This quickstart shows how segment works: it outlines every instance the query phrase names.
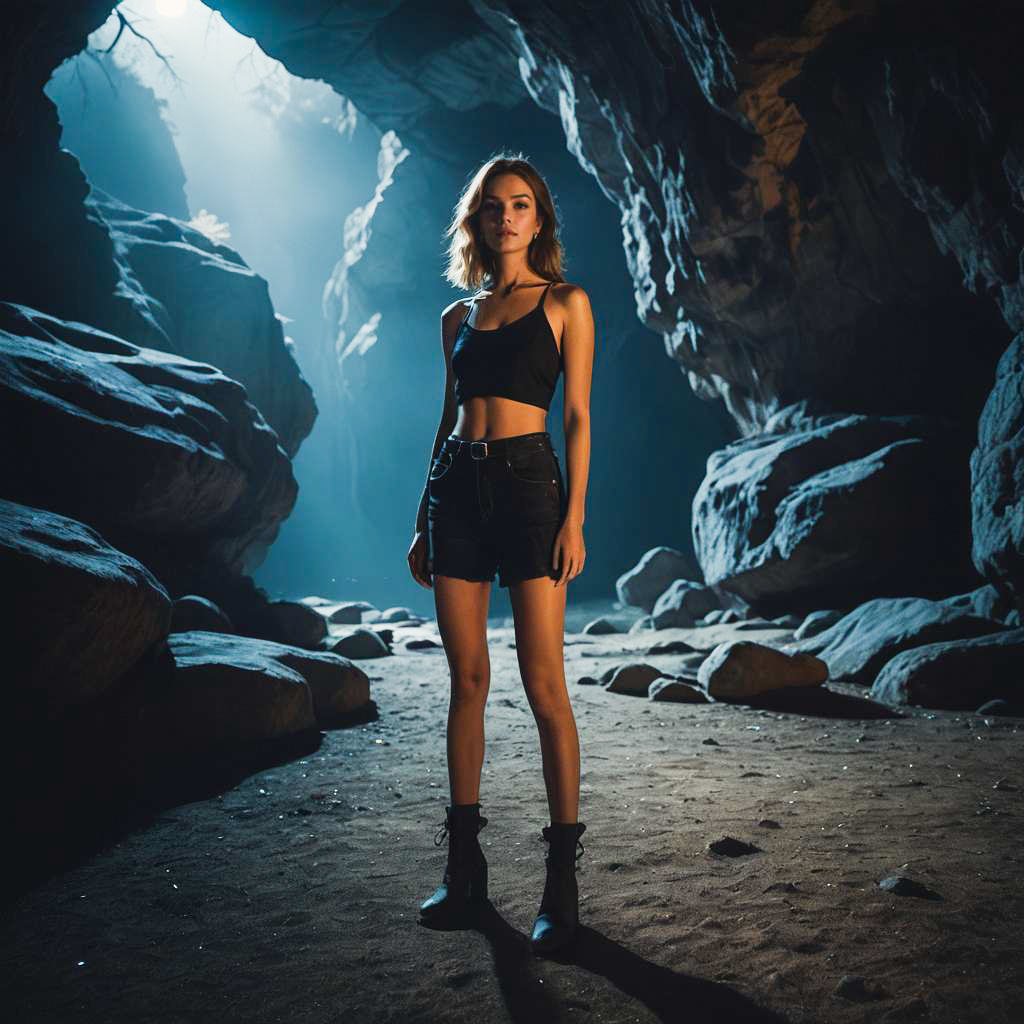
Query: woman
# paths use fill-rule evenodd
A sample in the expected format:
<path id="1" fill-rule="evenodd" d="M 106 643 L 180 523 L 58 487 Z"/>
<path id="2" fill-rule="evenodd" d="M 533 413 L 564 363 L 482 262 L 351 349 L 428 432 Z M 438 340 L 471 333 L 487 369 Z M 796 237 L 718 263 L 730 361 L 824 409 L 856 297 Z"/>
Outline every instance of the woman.
<path id="1" fill-rule="evenodd" d="M 480 167 L 459 200 L 451 226 L 447 280 L 467 290 L 487 286 L 471 300 L 453 302 L 441 315 L 441 336 L 446 372 L 445 400 L 408 560 L 414 579 L 434 591 L 438 625 L 450 667 L 451 693 L 447 725 L 447 749 L 451 802 L 435 842 L 449 836 L 448 860 L 441 885 L 420 907 L 424 920 L 445 917 L 487 899 L 487 866 L 477 835 L 488 819 L 480 815 L 479 790 L 484 748 L 484 709 L 490 681 L 486 628 L 491 581 L 509 587 L 522 682 L 539 730 L 550 822 L 541 832 L 548 844 L 545 887 L 531 937 L 532 948 L 543 954 L 562 948 L 575 934 L 578 918 L 576 863 L 585 825 L 578 821 L 580 759 L 577 728 L 565 685 L 563 643 L 566 585 L 584 568 L 585 550 L 582 533 L 590 451 L 589 405 L 595 326 L 585 290 L 564 281 L 554 204 L 542 176 L 523 158 L 499 155 Z M 568 494 L 544 419 L 561 371 L 565 371 L 564 422 L 568 468 Z"/>

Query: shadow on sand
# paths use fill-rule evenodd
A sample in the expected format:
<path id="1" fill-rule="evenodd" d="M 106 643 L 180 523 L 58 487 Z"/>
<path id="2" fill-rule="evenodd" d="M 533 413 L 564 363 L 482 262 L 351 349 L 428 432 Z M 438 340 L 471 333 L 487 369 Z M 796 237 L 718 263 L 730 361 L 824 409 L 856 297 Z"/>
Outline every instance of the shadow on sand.
<path id="1" fill-rule="evenodd" d="M 786 1024 L 787 1018 L 762 1007 L 725 984 L 688 976 L 650 962 L 582 923 L 569 947 L 548 959 L 561 964 L 569 964 L 604 978 L 628 997 L 641 1003 L 662 1022 L 692 1024 Z M 542 978 L 546 985 L 537 984 L 541 960 L 531 950 L 528 938 L 507 922 L 490 901 L 477 910 L 445 921 L 421 923 L 423 927 L 441 931 L 472 930 L 479 932 L 492 947 L 495 975 L 510 1017 L 515 1021 L 531 1024 L 581 1019 L 580 1014 L 594 1009 L 591 1004 L 578 998 L 562 999 L 552 989 L 550 974 Z"/>

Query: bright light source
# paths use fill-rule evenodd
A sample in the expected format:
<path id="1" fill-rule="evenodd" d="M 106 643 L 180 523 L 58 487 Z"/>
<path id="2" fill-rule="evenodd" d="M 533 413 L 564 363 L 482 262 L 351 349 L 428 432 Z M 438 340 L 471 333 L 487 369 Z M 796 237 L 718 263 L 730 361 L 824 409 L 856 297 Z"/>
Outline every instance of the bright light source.
<path id="1" fill-rule="evenodd" d="M 186 11 L 187 0 L 156 0 L 156 7 L 159 13 L 167 17 L 174 18 L 181 16 Z"/>

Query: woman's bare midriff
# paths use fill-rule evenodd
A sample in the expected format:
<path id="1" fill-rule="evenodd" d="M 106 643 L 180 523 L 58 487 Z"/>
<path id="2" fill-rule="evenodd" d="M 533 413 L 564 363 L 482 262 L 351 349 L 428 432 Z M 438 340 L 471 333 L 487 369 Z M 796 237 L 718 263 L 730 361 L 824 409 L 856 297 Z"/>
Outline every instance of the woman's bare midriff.
<path id="1" fill-rule="evenodd" d="M 459 407 L 457 420 L 451 434 L 463 440 L 482 440 L 493 441 L 522 434 L 544 431 L 546 427 L 546 411 L 540 407 L 497 396 L 471 397 Z"/>

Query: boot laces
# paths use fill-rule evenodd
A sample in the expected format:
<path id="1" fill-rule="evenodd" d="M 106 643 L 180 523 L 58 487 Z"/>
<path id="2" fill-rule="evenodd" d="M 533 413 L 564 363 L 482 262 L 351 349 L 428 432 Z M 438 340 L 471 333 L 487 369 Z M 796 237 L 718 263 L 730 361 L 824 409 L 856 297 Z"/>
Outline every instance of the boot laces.
<path id="1" fill-rule="evenodd" d="M 447 817 L 439 823 L 439 828 L 434 838 L 434 842 L 435 846 L 439 846 L 443 844 L 446 838 L 450 833 L 449 821 Z M 483 828 L 487 823 L 487 818 L 479 814 L 478 826 L 478 830 Z"/>
<path id="2" fill-rule="evenodd" d="M 576 840 L 576 847 L 578 847 L 578 852 L 574 852 L 574 856 L 573 860 L 574 870 L 581 870 L 576 865 L 585 852 L 585 848 L 579 835 Z M 550 839 L 548 839 L 549 846 L 545 858 L 546 860 L 550 859 L 551 851 Z"/>

